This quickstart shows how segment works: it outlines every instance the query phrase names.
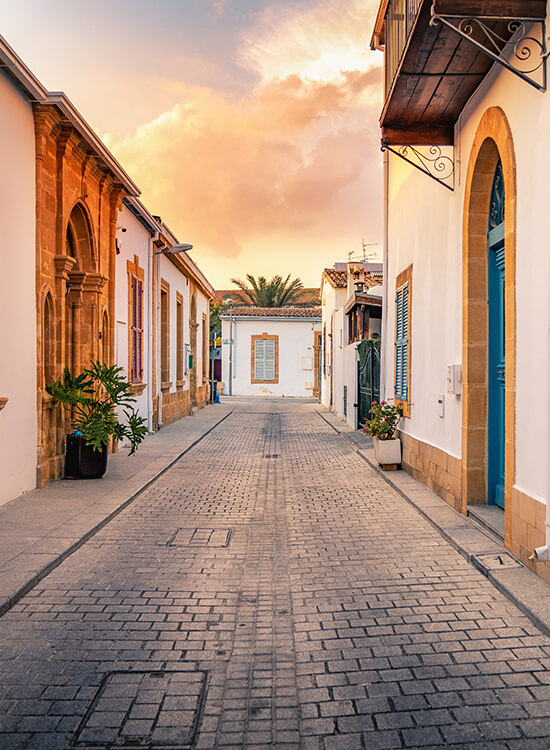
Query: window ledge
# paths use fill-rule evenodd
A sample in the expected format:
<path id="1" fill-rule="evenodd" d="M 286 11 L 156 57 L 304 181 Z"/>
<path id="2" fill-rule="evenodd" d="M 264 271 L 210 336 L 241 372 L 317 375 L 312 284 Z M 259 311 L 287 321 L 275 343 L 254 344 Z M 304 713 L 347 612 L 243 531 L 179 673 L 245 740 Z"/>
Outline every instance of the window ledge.
<path id="1" fill-rule="evenodd" d="M 180 390 L 182 390 L 186 383 L 186 379 L 176 380 L 176 388 Z"/>
<path id="2" fill-rule="evenodd" d="M 130 390 L 132 394 L 137 395 L 141 395 L 144 391 L 148 384 L 144 383 L 132 383 L 130 387 Z"/>
<path id="3" fill-rule="evenodd" d="M 167 391 L 171 389 L 173 384 L 172 381 L 164 381 L 162 382 L 161 383 L 161 391 Z"/>

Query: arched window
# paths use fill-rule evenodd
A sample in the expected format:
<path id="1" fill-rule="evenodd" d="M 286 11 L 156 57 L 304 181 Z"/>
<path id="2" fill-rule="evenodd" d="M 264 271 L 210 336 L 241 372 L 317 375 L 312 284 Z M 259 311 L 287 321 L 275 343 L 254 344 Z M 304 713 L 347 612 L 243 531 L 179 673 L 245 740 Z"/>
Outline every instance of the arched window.
<path id="1" fill-rule="evenodd" d="M 105 310 L 102 317 L 101 332 L 101 339 L 100 358 L 101 362 L 105 364 L 109 364 L 110 360 L 109 353 L 109 323 L 108 314 Z"/>
<path id="2" fill-rule="evenodd" d="M 43 366 L 43 375 L 45 385 L 52 383 L 55 379 L 55 320 L 52 295 L 48 292 L 44 300 L 42 324 L 42 344 Z"/>

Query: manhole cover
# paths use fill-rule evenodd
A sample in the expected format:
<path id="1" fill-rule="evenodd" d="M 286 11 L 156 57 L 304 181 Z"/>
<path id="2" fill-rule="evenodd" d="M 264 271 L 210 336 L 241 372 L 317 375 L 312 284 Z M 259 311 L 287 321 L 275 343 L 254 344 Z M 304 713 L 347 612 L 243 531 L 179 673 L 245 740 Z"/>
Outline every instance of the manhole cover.
<path id="1" fill-rule="evenodd" d="M 178 529 L 169 541 L 167 546 L 185 546 L 208 547 L 228 547 L 231 536 L 231 528 L 192 528 L 190 529 Z"/>
<path id="2" fill-rule="evenodd" d="M 206 691 L 207 672 L 163 671 L 136 672 L 111 672 L 105 676 L 75 734 L 72 745 L 78 747 L 146 748 L 150 750 L 171 750 L 175 748 L 188 748 L 194 740 Z"/>
<path id="3" fill-rule="evenodd" d="M 478 554 L 473 557 L 473 562 L 475 566 L 483 572 L 485 572 L 502 569 L 522 567 L 522 564 L 515 558 L 507 552 L 501 553 L 494 553 Z"/>
<path id="4" fill-rule="evenodd" d="M 280 454 L 266 454 L 265 453 L 264 458 L 279 458 L 280 456 Z"/>

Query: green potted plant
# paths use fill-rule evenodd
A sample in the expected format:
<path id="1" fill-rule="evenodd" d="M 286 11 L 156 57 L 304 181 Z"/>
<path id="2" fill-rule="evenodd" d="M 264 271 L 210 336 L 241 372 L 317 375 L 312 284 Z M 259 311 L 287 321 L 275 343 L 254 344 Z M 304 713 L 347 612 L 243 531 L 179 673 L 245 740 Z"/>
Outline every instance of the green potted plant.
<path id="1" fill-rule="evenodd" d="M 398 423 L 402 416 L 402 408 L 383 401 L 379 402 L 373 402 L 370 411 L 371 419 L 367 420 L 362 431 L 373 438 L 376 460 L 382 468 L 397 467 L 401 462 L 401 441 L 395 435 Z"/>
<path id="2" fill-rule="evenodd" d="M 122 368 L 93 361 L 87 369 L 75 377 L 67 367 L 62 378 L 46 386 L 47 392 L 64 405 L 66 419 L 71 425 L 73 432 L 67 435 L 65 469 L 65 478 L 100 478 L 106 471 L 108 446 L 112 438 L 119 440 L 126 438 L 130 444 L 130 456 L 134 452 L 147 433 L 147 425 L 131 405 L 136 400 L 131 391 L 131 385 L 122 374 Z M 117 407 L 122 407 L 124 419 L 117 414 Z"/>

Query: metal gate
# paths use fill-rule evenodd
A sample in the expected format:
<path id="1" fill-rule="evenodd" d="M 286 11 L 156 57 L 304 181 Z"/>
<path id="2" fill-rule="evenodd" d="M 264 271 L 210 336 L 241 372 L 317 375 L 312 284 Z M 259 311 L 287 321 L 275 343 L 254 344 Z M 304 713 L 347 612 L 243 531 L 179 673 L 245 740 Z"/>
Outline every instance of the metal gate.
<path id="1" fill-rule="evenodd" d="M 361 427 L 369 417 L 369 412 L 373 401 L 380 401 L 380 339 L 374 340 L 364 340 L 359 343 L 358 348 L 359 361 L 358 362 L 358 427 Z"/>

